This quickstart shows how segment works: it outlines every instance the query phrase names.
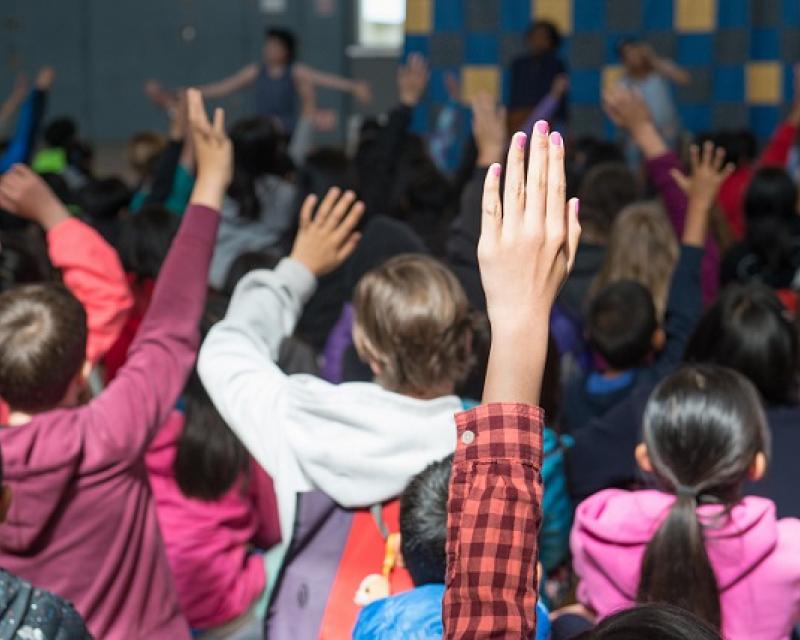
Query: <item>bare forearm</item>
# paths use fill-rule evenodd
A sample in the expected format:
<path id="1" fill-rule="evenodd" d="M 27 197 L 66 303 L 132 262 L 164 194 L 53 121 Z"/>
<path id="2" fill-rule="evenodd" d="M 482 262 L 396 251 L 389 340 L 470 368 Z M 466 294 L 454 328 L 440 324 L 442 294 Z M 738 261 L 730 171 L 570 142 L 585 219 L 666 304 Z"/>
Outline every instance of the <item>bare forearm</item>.
<path id="1" fill-rule="evenodd" d="M 657 58 L 654 62 L 654 66 L 657 72 L 666 77 L 674 83 L 683 85 L 688 84 L 691 80 L 691 74 L 685 69 L 673 61 L 663 58 Z"/>
<path id="2" fill-rule="evenodd" d="M 315 86 L 328 88 L 346 92 L 354 92 L 357 86 L 356 82 L 338 75 L 307 68 L 306 72 L 308 77 Z"/>
<path id="3" fill-rule="evenodd" d="M 647 159 L 658 157 L 668 152 L 669 149 L 665 142 L 652 122 L 647 122 L 639 125 L 631 129 L 630 133 L 634 141 Z"/>
<path id="4" fill-rule="evenodd" d="M 484 390 L 483 403 L 506 402 L 517 402 L 535 406 L 539 404 L 543 374 L 547 353 L 549 318 L 546 313 L 541 313 L 536 317 L 526 318 L 526 322 L 515 328 L 508 329 L 501 326 L 492 326 L 492 334 L 491 347 Z M 526 353 L 525 357 L 519 356 Z"/>

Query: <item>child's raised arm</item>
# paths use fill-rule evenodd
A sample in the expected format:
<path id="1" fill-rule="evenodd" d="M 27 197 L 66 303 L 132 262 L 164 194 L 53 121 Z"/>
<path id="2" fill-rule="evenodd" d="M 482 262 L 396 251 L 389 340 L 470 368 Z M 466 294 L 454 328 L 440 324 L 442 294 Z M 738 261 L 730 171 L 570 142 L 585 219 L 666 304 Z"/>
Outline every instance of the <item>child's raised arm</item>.
<path id="1" fill-rule="evenodd" d="M 26 166 L 20 164 L 14 166 L 0 181 L 0 206 L 13 214 L 39 224 L 47 234 L 48 253 L 53 266 L 60 270 L 65 284 L 86 309 L 88 333 L 85 358 L 93 364 L 97 363 L 116 340 L 133 304 L 133 300 L 124 271 L 115 250 L 91 227 L 71 216 L 43 179 Z"/>
<path id="2" fill-rule="evenodd" d="M 224 113 L 218 109 L 215 114 L 213 125 L 208 121 L 199 92 L 189 90 L 190 123 L 197 153 L 198 176 L 189 206 L 158 277 L 151 303 L 130 350 L 125 364 L 109 387 L 84 410 L 89 413 L 90 434 L 85 443 L 85 464 L 108 464 L 110 459 L 137 460 L 176 402 L 195 360 L 199 339 L 199 322 L 205 303 L 208 270 L 215 243 L 220 207 L 232 173 L 232 148 L 224 128 Z"/>
<path id="3" fill-rule="evenodd" d="M 360 236 L 354 231 L 364 211 L 363 204 L 355 201 L 355 194 L 333 188 L 318 206 L 314 195 L 306 199 L 301 210 L 299 230 L 290 257 L 281 261 L 275 269 L 253 271 L 242 279 L 236 288 L 224 319 L 214 326 L 205 340 L 198 359 L 198 372 L 209 395 L 220 414 L 264 469 L 274 475 L 280 462 L 278 440 L 285 437 L 285 425 L 281 417 L 281 406 L 289 395 L 288 377 L 276 364 L 281 342 L 292 333 L 304 305 L 315 290 L 317 278 L 335 269 L 353 252 Z"/>
<path id="4" fill-rule="evenodd" d="M 559 133 L 548 134 L 547 123 L 539 121 L 533 131 L 526 178 L 525 158 L 526 134 L 517 133 L 509 148 L 504 195 L 500 196 L 501 165 L 493 163 L 487 174 L 484 191 L 481 235 L 478 256 L 492 332 L 491 351 L 482 406 L 457 416 L 457 448 L 454 458 L 448 505 L 447 573 L 443 615 L 446 638 L 532 637 L 536 624 L 536 539 L 541 516 L 542 411 L 537 407 L 546 355 L 551 306 L 573 263 L 580 235 L 577 200 L 565 202 L 564 144 Z"/>

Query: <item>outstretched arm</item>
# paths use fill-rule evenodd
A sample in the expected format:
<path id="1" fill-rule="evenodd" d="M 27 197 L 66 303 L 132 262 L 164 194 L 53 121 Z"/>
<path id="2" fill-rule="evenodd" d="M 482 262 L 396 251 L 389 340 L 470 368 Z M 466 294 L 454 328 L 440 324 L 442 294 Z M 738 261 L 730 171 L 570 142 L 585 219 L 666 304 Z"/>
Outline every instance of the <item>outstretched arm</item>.
<path id="1" fill-rule="evenodd" d="M 296 81 L 309 81 L 316 86 L 342 91 L 351 94 L 361 102 L 367 104 L 371 102 L 372 98 L 372 94 L 370 86 L 367 82 L 352 80 L 336 74 L 321 71 L 304 64 L 296 63 L 293 67 L 294 77 Z"/>
<path id="2" fill-rule="evenodd" d="M 16 80 L 13 88 L 7 99 L 0 106 L 0 131 L 2 131 L 13 115 L 24 101 L 28 91 L 28 83 L 25 74 L 20 74 Z"/>
<path id="3" fill-rule="evenodd" d="M 656 72 L 665 77 L 676 84 L 685 85 L 692 81 L 690 72 L 669 58 L 658 56 L 651 47 L 645 46 L 646 55 L 648 56 L 652 65 Z"/>
<path id="4" fill-rule="evenodd" d="M 44 67 L 38 72 L 34 87 L 25 101 L 20 112 L 15 132 L 13 137 L 4 153 L 0 157 L 0 174 L 8 170 L 13 164 L 21 162 L 28 162 L 43 119 L 49 90 L 55 77 L 53 69 L 49 67 Z"/>
<path id="5" fill-rule="evenodd" d="M 205 98 L 221 98 L 237 92 L 245 88 L 254 82 L 258 74 L 258 65 L 252 62 L 233 74 L 218 81 L 205 84 L 198 87 L 198 89 Z"/>
<path id="6" fill-rule="evenodd" d="M 552 304 L 572 265 L 580 234 L 577 200 L 565 203 L 564 149 L 560 134 L 548 135 L 545 123 L 535 126 L 526 180 L 525 175 L 525 134 L 517 133 L 509 149 L 504 197 L 500 200 L 500 164 L 490 166 L 485 182 L 481 233 L 478 254 L 492 332 L 491 350 L 482 405 L 457 416 L 458 440 L 451 479 L 448 512 L 447 569 L 443 616 L 446 638 L 532 637 L 536 627 L 536 540 L 541 518 L 542 413 L 538 406 L 547 347 L 549 316 Z"/>

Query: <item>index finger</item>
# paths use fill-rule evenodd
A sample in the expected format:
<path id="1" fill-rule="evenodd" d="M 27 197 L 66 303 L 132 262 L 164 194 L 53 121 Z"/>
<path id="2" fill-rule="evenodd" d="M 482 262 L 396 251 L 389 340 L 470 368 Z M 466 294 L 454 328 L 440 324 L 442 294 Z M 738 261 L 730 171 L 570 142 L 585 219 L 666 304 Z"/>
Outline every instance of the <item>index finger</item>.
<path id="1" fill-rule="evenodd" d="M 187 99 L 189 119 L 193 126 L 198 126 L 204 128 L 208 128 L 209 124 L 201 92 L 193 88 L 187 89 Z"/>

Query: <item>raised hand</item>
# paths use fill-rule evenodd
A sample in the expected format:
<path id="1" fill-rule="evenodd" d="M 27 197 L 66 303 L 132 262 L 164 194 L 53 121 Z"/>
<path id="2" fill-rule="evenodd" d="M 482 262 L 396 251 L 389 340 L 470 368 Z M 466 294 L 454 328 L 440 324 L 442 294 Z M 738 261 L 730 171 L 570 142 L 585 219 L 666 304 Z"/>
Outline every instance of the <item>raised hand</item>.
<path id="1" fill-rule="evenodd" d="M 494 98 L 488 94 L 482 93 L 475 96 L 472 101 L 472 110 L 473 114 L 472 129 L 478 151 L 477 166 L 485 167 L 495 162 L 501 161 L 507 142 L 506 112 L 504 107 L 498 106 Z"/>
<path id="2" fill-rule="evenodd" d="M 69 217 L 69 213 L 64 205 L 41 177 L 24 164 L 16 164 L 7 172 L 0 177 L 0 208 L 19 217 L 38 223 L 46 230 L 50 230 L 59 223 Z"/>
<path id="3" fill-rule="evenodd" d="M 610 119 L 618 126 L 632 133 L 638 128 L 652 123 L 651 114 L 641 94 L 637 91 L 621 85 L 615 85 L 604 90 L 602 98 L 604 110 Z"/>
<path id="4" fill-rule="evenodd" d="M 412 107 L 416 106 L 421 99 L 427 87 L 429 76 L 429 70 L 427 62 L 421 54 L 413 53 L 409 55 L 405 64 L 399 66 L 397 74 L 397 82 L 399 99 L 401 103 L 407 106 Z"/>
<path id="5" fill-rule="evenodd" d="M 202 96 L 197 89 L 188 89 L 187 94 L 189 127 L 193 141 L 197 165 L 197 178 L 191 201 L 197 204 L 204 204 L 216 209 L 221 207 L 224 195 L 232 177 L 233 161 L 232 144 L 225 131 L 224 111 L 218 107 L 214 113 L 213 124 L 208 120 Z"/>
<path id="6" fill-rule="evenodd" d="M 573 264 L 580 236 L 577 199 L 565 200 L 566 187 L 563 140 L 557 131 L 548 135 L 548 123 L 539 120 L 533 130 L 526 178 L 525 156 L 526 138 L 524 133 L 514 134 L 508 153 L 505 184 L 502 200 L 500 195 L 501 165 L 495 164 L 489 168 L 484 186 L 482 227 L 478 250 L 478 258 L 492 332 L 492 347 L 483 402 L 506 401 L 538 403 L 547 348 L 549 317 L 554 300 Z"/>
<path id="7" fill-rule="evenodd" d="M 56 73 L 52 66 L 44 66 L 38 70 L 35 81 L 36 88 L 42 91 L 48 91 L 51 87 L 56 77 Z"/>
<path id="8" fill-rule="evenodd" d="M 372 89 L 369 83 L 365 81 L 359 81 L 354 84 L 353 93 L 354 97 L 362 104 L 370 104 L 373 99 Z"/>
<path id="9" fill-rule="evenodd" d="M 688 200 L 687 217 L 683 237 L 684 244 L 704 246 L 711 212 L 716 200 L 720 187 L 736 168 L 732 163 L 725 164 L 725 150 L 721 147 L 715 148 L 713 141 L 706 141 L 701 149 L 696 145 L 691 146 L 690 177 L 675 168 L 670 174 L 687 196 Z"/>
<path id="10" fill-rule="evenodd" d="M 331 188 L 317 208 L 317 197 L 313 195 L 306 197 L 301 210 L 299 228 L 290 257 L 305 265 L 317 278 L 334 270 L 344 262 L 354 251 L 361 237 L 355 229 L 364 212 L 363 202 L 356 202 L 355 194 L 350 190 L 342 194 L 339 188 Z"/>

